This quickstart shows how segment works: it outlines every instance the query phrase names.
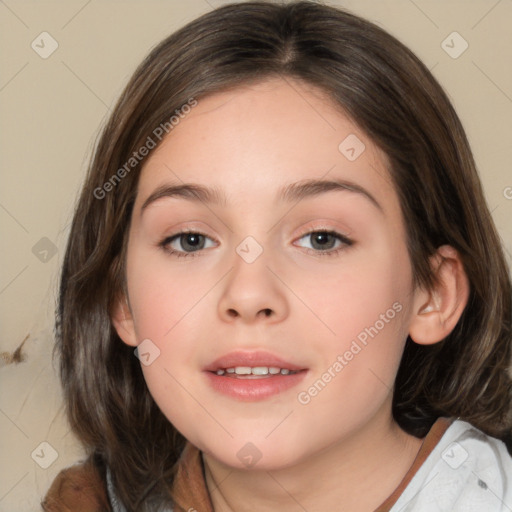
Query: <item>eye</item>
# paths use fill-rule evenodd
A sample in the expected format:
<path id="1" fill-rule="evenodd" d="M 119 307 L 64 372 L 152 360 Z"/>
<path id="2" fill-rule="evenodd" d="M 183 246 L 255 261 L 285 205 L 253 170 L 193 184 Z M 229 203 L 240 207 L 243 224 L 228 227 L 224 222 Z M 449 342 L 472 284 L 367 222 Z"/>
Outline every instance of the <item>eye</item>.
<path id="1" fill-rule="evenodd" d="M 194 253 L 215 245 L 215 243 L 212 239 L 201 233 L 190 231 L 181 232 L 166 238 L 159 244 L 165 251 L 179 257 L 185 256 L 196 256 Z M 213 242 L 209 244 L 208 242 Z"/>
<path id="2" fill-rule="evenodd" d="M 304 247 L 321 255 L 333 255 L 338 253 L 346 247 L 352 245 L 353 241 L 341 234 L 335 231 L 323 230 L 315 230 L 305 234 L 298 240 L 305 240 L 306 245 L 301 245 L 299 246 Z"/>
<path id="3" fill-rule="evenodd" d="M 194 257 L 196 253 L 215 245 L 215 241 L 202 233 L 191 231 L 177 233 L 162 240 L 159 244 L 166 252 L 179 257 Z M 352 245 L 353 241 L 338 232 L 326 230 L 314 230 L 303 235 L 297 240 L 304 240 L 306 245 L 298 244 L 301 246 L 319 255 L 335 255 L 348 246 Z"/>

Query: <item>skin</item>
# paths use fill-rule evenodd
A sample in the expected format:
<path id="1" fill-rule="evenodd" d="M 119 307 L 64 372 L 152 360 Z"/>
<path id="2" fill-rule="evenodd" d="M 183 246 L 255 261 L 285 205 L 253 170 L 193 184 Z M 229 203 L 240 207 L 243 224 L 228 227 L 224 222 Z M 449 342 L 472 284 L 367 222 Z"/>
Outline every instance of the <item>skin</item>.
<path id="1" fill-rule="evenodd" d="M 164 414 L 187 439 L 202 450 L 208 486 L 215 511 L 328 510 L 372 511 L 394 491 L 411 465 L 423 441 L 401 430 L 391 416 L 392 388 L 408 333 L 419 343 L 436 343 L 452 330 L 467 301 L 467 283 L 457 253 L 445 246 L 432 261 L 442 280 L 439 290 L 415 290 L 399 201 L 390 179 L 385 156 L 372 141 L 316 88 L 293 80 L 273 79 L 203 98 L 149 157 L 142 170 L 129 234 L 126 269 L 128 297 L 120 301 L 112 319 L 121 338 L 132 347 L 148 338 L 161 352 L 152 364 L 142 367 L 149 390 Z M 297 387 L 258 402 L 244 402 L 220 394 L 209 386 L 202 369 L 218 357 L 234 350 L 263 349 L 309 370 L 304 380 Z M 397 302 L 402 308 L 307 405 L 300 403 L 296 396 L 318 380 L 366 327 L 372 326 Z M 287 184 L 310 179 L 345 179 L 362 187 L 378 201 L 380 208 L 363 194 L 337 190 L 291 202 L 278 202 L 276 192 Z M 140 210 L 149 196 L 160 186 L 172 183 L 196 183 L 219 189 L 227 197 L 217 205 L 180 197 L 163 197 Z M 159 245 L 161 241 L 186 229 L 206 235 L 205 247 L 192 256 L 178 257 Z M 334 242 L 339 252 L 323 256 L 308 234 L 323 228 L 347 235 L 353 245 Z M 264 252 L 250 265 L 235 250 L 247 236 L 253 236 Z M 366 145 L 357 160 L 349 161 L 337 147 L 351 133 Z M 236 454 L 250 441 L 262 457 L 249 469 Z M 177 238 L 168 248 L 187 254 Z"/>

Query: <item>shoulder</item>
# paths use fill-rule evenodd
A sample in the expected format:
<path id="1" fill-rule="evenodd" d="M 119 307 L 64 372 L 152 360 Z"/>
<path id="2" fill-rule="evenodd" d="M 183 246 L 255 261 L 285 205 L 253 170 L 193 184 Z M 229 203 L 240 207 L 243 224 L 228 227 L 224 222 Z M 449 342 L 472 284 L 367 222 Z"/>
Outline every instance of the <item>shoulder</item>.
<path id="1" fill-rule="evenodd" d="M 429 512 L 449 510 L 453 512 L 480 512 L 484 510 L 489 512 L 510 510 L 512 506 L 512 490 L 509 484 L 512 480 L 512 458 L 503 442 L 484 433 L 467 422 L 455 420 L 448 428 L 392 509 L 404 511 Z"/>
<path id="2" fill-rule="evenodd" d="M 46 512 L 111 512 L 112 509 L 109 502 L 105 481 L 101 471 L 95 464 L 91 457 L 84 462 L 72 466 L 61 471 L 54 480 L 42 503 L 42 509 Z"/>

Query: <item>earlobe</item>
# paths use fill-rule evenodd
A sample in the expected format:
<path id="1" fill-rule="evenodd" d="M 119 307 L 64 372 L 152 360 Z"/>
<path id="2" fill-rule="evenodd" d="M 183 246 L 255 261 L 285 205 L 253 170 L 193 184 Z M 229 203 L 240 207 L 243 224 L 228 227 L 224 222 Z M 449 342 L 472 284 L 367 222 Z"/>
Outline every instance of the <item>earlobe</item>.
<path id="1" fill-rule="evenodd" d="M 419 290 L 415 294 L 413 315 L 409 329 L 409 335 L 416 343 L 425 345 L 437 343 L 445 338 L 455 327 L 463 312 L 469 298 L 469 283 L 459 254 L 453 247 L 445 245 L 438 248 L 436 253 L 431 259 L 432 268 L 437 277 L 437 283 L 431 291 Z"/>
<path id="2" fill-rule="evenodd" d="M 117 333 L 124 343 L 131 346 L 136 346 L 138 345 L 135 333 L 134 323 L 132 313 L 124 294 L 117 301 L 111 313 L 111 321 Z"/>

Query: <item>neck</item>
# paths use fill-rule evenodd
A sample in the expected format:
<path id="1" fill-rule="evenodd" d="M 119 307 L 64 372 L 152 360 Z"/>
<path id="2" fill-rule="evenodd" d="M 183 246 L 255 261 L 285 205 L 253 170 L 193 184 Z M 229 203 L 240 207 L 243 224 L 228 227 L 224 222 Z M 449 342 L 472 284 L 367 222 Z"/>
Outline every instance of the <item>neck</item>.
<path id="1" fill-rule="evenodd" d="M 412 464 L 423 441 L 402 431 L 389 415 L 387 418 L 366 424 L 348 439 L 344 439 L 291 466 L 274 470 L 241 470 L 228 467 L 203 453 L 206 481 L 215 512 L 249 512 L 255 510 L 263 512 L 279 510 L 284 512 L 302 510 L 314 511 L 337 510 L 356 512 L 371 512 L 389 497 L 400 483 Z"/>

